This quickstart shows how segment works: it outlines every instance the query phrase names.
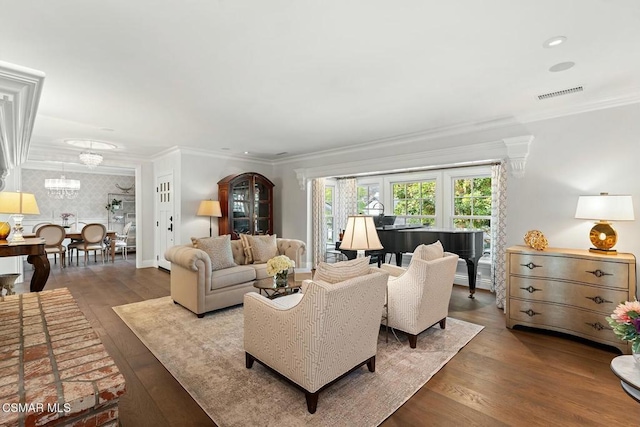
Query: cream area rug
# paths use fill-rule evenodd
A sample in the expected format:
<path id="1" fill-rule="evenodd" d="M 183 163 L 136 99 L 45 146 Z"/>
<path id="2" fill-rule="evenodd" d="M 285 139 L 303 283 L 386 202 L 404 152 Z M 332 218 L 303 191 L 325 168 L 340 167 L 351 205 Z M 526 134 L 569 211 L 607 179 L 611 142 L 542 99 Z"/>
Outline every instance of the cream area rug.
<path id="1" fill-rule="evenodd" d="M 246 369 L 243 345 L 243 310 L 241 306 L 208 314 L 200 320 L 194 314 L 174 303 L 170 296 L 116 307 L 115 311 L 167 369 L 191 395 L 218 426 L 376 426 L 386 419 L 415 393 L 484 327 L 448 317 L 445 331 L 436 326 L 419 335 L 417 349 L 410 349 L 405 336 L 398 332 L 399 343 L 390 332 L 389 343 L 385 342 L 384 327 L 379 336 L 375 373 L 370 373 L 365 365 L 320 392 L 317 411 L 314 415 L 308 413 L 304 393 L 256 362 L 251 369 Z"/>

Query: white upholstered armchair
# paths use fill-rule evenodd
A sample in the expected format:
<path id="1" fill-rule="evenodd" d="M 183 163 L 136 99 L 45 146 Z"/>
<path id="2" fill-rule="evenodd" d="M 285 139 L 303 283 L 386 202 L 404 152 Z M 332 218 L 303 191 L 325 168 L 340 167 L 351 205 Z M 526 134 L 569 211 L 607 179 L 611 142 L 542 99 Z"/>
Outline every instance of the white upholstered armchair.
<path id="1" fill-rule="evenodd" d="M 439 322 L 441 329 L 445 328 L 457 263 L 459 257 L 455 254 L 444 252 L 444 256 L 431 261 L 423 260 L 414 255 L 407 269 L 386 264 L 382 264 L 381 268 L 390 274 L 388 285 L 388 326 L 408 334 L 410 348 L 416 348 L 418 334 Z"/>
<path id="2" fill-rule="evenodd" d="M 375 372 L 375 358 L 381 317 L 384 305 L 388 274 L 376 269 L 369 274 L 333 284 L 323 282 L 305 281 L 302 294 L 295 294 L 271 300 L 255 293 L 247 293 L 244 297 L 244 344 L 246 355 L 246 367 L 251 368 L 255 360 L 271 368 L 301 387 L 305 393 L 308 411 L 313 414 L 316 410 L 319 392 L 327 385 L 343 375 L 366 363 L 371 372 Z"/>

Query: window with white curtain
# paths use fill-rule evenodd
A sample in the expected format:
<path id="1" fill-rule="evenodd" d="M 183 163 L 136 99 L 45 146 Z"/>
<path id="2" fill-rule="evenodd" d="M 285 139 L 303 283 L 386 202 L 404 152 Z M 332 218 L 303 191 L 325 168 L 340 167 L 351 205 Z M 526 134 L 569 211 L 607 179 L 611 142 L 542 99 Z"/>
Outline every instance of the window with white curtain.
<path id="1" fill-rule="evenodd" d="M 335 186 L 325 185 L 325 202 L 324 217 L 326 226 L 326 230 L 327 234 L 326 239 L 327 243 L 334 243 L 336 234 L 335 229 L 335 223 L 334 219 L 335 209 Z"/>

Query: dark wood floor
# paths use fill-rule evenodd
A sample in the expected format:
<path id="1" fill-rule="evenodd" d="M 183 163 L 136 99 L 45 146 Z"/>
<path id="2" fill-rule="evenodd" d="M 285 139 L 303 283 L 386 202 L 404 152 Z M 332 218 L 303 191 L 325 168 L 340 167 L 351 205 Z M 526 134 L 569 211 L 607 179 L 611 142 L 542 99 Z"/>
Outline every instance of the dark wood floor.
<path id="1" fill-rule="evenodd" d="M 466 287 L 455 286 L 449 316 L 486 326 L 484 330 L 465 347 L 414 396 L 382 424 L 386 427 L 405 426 L 466 426 L 636 425 L 640 423 L 640 406 L 623 392 L 619 382 L 610 370 L 609 363 L 616 353 L 565 338 L 528 331 L 513 331 L 505 328 L 504 314 L 495 307 L 493 294 L 481 290 L 474 301 L 469 299 Z M 111 309 L 115 306 L 169 295 L 169 274 L 156 269 L 135 269 L 134 262 L 118 258 L 115 264 L 92 264 L 87 267 L 71 267 L 61 270 L 52 265 L 52 273 L 45 289 L 68 287 L 126 378 L 127 390 L 120 403 L 121 424 L 125 427 L 158 426 L 214 426 L 208 417 Z M 31 266 L 24 268 L 29 279 Z M 304 398 L 301 393 L 299 405 L 304 405 Z"/>

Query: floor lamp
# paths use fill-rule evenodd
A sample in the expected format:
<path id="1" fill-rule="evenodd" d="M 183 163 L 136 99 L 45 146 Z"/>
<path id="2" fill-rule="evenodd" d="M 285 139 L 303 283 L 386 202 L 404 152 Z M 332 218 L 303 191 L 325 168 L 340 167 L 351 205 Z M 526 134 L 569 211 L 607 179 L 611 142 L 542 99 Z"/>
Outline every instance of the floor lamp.
<path id="1" fill-rule="evenodd" d="M 353 250 L 357 250 L 357 258 L 364 257 L 366 250 L 381 250 L 383 247 L 379 239 L 372 216 L 360 215 L 348 216 L 346 228 L 342 241 L 340 245 L 340 249 Z"/>
<path id="2" fill-rule="evenodd" d="M 212 237 L 212 217 L 222 217 L 221 210 L 219 201 L 206 200 L 201 201 L 197 212 L 197 216 L 209 216 L 210 220 L 210 237 Z"/>

